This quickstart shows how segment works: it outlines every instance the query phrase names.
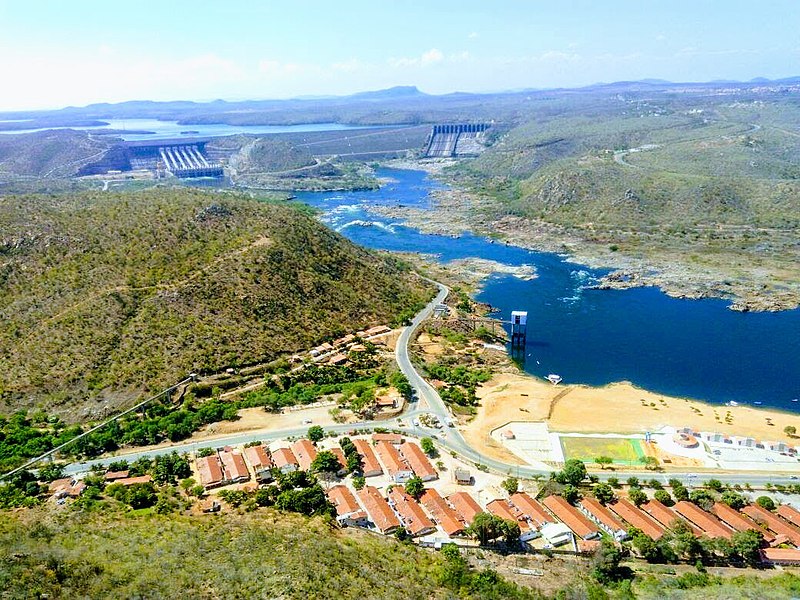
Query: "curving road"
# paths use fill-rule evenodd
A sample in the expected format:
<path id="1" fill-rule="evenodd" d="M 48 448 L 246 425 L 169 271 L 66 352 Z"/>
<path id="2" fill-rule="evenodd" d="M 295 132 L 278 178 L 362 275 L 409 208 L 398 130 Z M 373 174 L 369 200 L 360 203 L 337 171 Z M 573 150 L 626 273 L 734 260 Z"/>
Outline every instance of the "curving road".
<path id="1" fill-rule="evenodd" d="M 460 432 L 454 426 L 435 429 L 414 426 L 415 417 L 425 414 L 434 414 L 444 425 L 450 421 L 451 415 L 440 395 L 419 373 L 414 366 L 409 355 L 408 346 L 417 329 L 432 313 L 437 304 L 443 303 L 450 291 L 444 284 L 422 277 L 427 281 L 437 286 L 439 291 L 436 297 L 421 310 L 401 333 L 396 344 L 395 358 L 400 370 L 408 379 L 417 401 L 400 416 L 384 421 L 374 421 L 324 426 L 326 432 L 346 433 L 353 430 L 373 430 L 377 428 L 385 428 L 398 431 L 413 437 L 429 436 L 435 439 L 439 445 L 478 467 L 513 476 L 530 479 L 549 476 L 550 472 L 523 465 L 514 465 L 497 460 L 482 454 L 467 444 Z M 86 471 L 94 465 L 105 465 L 116 460 L 124 459 L 134 461 L 142 457 L 154 457 L 176 451 L 180 453 L 194 452 L 203 447 L 228 445 L 235 446 L 258 440 L 267 442 L 294 437 L 303 437 L 307 432 L 308 427 L 241 433 L 200 441 L 178 443 L 155 449 L 145 449 L 68 465 L 65 470 L 68 475 Z M 597 474 L 602 481 L 614 476 L 622 481 L 631 475 L 644 479 L 657 479 L 666 484 L 669 479 L 677 479 L 690 486 L 700 484 L 703 479 L 713 477 L 729 483 L 749 484 L 754 487 L 763 487 L 768 483 L 792 482 L 793 477 L 779 473 L 751 474 L 713 474 L 705 472 L 699 475 L 691 472 L 675 472 L 663 473 L 634 471 L 609 470 Z"/>

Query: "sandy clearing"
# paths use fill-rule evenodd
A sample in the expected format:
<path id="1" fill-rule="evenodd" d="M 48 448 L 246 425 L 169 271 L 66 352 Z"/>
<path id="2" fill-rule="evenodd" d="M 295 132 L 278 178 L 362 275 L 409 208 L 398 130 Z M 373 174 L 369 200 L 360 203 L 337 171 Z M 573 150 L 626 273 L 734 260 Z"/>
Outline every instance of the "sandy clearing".
<path id="1" fill-rule="evenodd" d="M 484 452 L 499 459 L 509 460 L 510 454 L 489 438 L 489 432 L 511 421 L 548 421 L 550 431 L 586 433 L 639 433 L 658 430 L 665 426 L 682 427 L 687 426 L 699 431 L 714 431 L 730 435 L 749 436 L 765 441 L 782 440 L 792 444 L 799 443 L 782 432 L 785 426 L 794 425 L 800 429 L 800 415 L 742 406 L 734 407 L 712 405 L 697 401 L 666 396 L 637 388 L 626 382 L 596 388 L 587 386 L 554 386 L 548 382 L 520 374 L 499 374 L 477 391 L 481 404 L 473 421 L 464 428 L 464 436 L 471 445 Z M 732 418 L 730 425 L 724 421 L 729 412 Z"/>

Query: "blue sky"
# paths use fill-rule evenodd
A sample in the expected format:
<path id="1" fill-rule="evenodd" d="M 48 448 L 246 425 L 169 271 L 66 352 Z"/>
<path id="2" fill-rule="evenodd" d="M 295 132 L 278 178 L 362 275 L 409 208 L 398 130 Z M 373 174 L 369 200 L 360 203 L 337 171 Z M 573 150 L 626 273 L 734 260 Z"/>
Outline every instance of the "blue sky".
<path id="1" fill-rule="evenodd" d="M 520 1 L 516 0 L 338 1 L 297 0 L 293 2 L 218 0 L 212 3 L 164 0 L 131 2 L 0 0 L 0 110 L 56 107 L 128 100 L 284 98 L 300 95 L 343 94 L 398 85 L 416 85 L 425 92 L 493 91 L 534 87 L 580 86 L 597 82 L 649 78 L 690 81 L 800 75 L 800 1 L 671 0 Z"/>

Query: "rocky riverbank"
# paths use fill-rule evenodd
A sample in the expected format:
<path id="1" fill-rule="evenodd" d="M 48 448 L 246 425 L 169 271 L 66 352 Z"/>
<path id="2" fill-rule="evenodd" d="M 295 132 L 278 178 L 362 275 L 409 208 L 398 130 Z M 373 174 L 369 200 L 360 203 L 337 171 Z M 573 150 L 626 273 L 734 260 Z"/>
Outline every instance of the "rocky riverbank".
<path id="1" fill-rule="evenodd" d="M 691 299 L 718 298 L 730 301 L 729 309 L 739 311 L 777 311 L 797 308 L 800 303 L 800 278 L 786 272 L 786 265 L 770 263 L 770 255 L 765 255 L 764 264 L 751 266 L 748 262 L 750 257 L 734 248 L 715 250 L 713 255 L 697 257 L 702 251 L 677 242 L 672 245 L 641 235 L 639 244 L 631 251 L 620 250 L 604 236 L 590 229 L 570 229 L 554 224 L 507 214 L 498 218 L 499 208 L 492 199 L 453 189 L 434 191 L 430 209 L 399 206 L 372 206 L 367 209 L 382 216 L 405 222 L 424 233 L 457 236 L 468 231 L 495 239 L 499 242 L 535 250 L 553 252 L 568 256 L 570 260 L 590 267 L 611 270 L 596 286 L 600 289 L 626 289 L 645 286 L 656 286 L 670 296 Z M 453 161 L 417 162 L 393 163 L 391 167 L 423 169 L 435 175 Z M 773 275 L 777 271 L 784 275 L 778 283 Z"/>

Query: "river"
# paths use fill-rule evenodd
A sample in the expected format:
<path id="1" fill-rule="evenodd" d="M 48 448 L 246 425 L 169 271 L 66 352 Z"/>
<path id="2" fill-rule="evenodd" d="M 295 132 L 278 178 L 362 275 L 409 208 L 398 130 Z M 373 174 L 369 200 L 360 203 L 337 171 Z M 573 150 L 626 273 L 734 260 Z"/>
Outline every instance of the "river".
<path id="1" fill-rule="evenodd" d="M 392 180 L 378 191 L 297 193 L 298 199 L 321 210 L 321 220 L 358 244 L 377 249 L 434 254 L 443 262 L 461 258 L 476 257 L 516 266 L 533 265 L 539 277 L 527 281 L 508 274 L 495 274 L 487 280 L 477 299 L 498 308 L 498 318 L 509 319 L 512 310 L 528 310 L 527 340 L 522 363 L 526 371 L 541 378 L 552 372 L 561 375 L 565 383 L 599 385 L 626 380 L 651 391 L 719 403 L 734 401 L 800 412 L 800 375 L 800 309 L 778 313 L 740 313 L 729 310 L 727 301 L 713 299 L 693 300 L 671 298 L 654 288 L 623 290 L 601 290 L 587 289 L 605 272 L 569 262 L 566 257 L 514 247 L 472 235 L 453 237 L 425 234 L 367 211 L 366 206 L 379 205 L 429 206 L 431 190 L 444 187 L 421 171 L 380 169 L 377 176 Z"/>

